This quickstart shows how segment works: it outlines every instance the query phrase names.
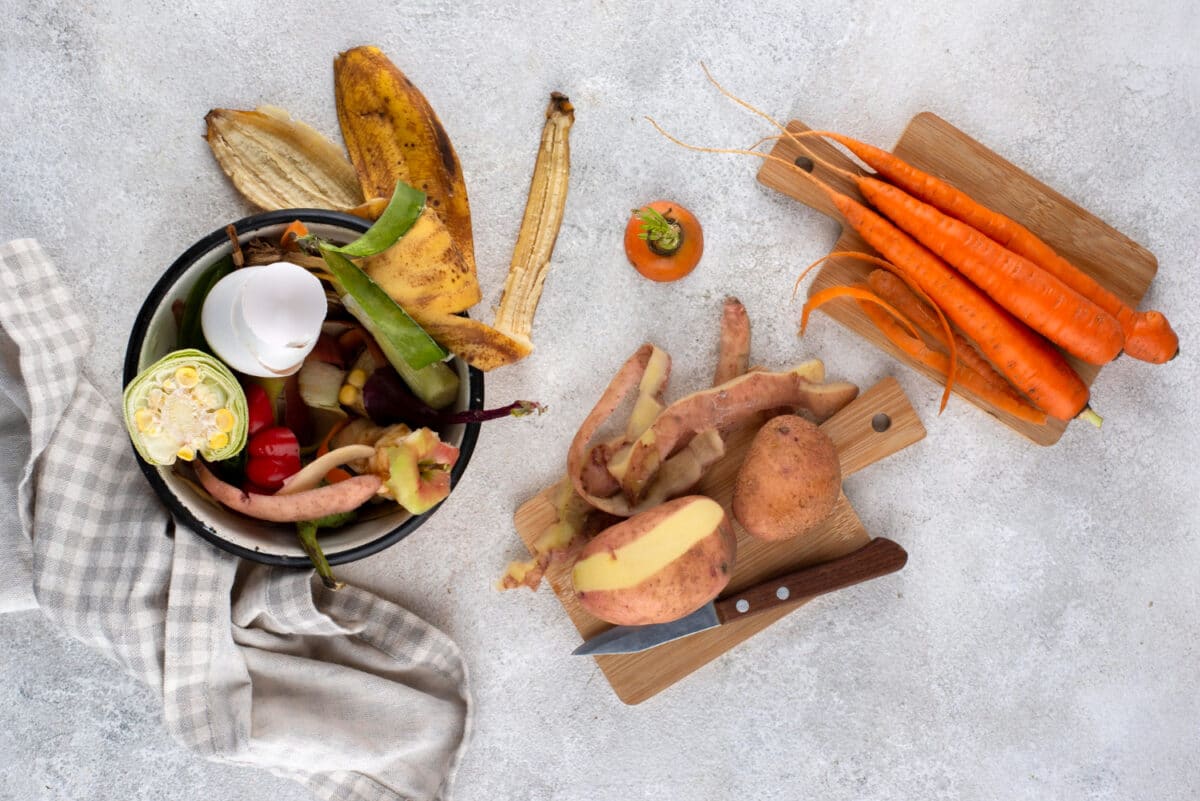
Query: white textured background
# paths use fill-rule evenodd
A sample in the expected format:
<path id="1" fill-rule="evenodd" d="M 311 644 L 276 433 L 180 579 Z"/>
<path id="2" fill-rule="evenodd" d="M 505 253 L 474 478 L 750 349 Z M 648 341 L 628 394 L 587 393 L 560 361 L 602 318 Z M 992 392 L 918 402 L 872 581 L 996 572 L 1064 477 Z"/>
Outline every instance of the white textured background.
<path id="1" fill-rule="evenodd" d="M 1200 215 L 1200 15 L 1194 2 L 760 2 L 524 4 L 312 0 L 289 4 L 233 1 L 0 3 L 0 237 L 37 236 L 55 259 L 98 332 L 93 374 L 116 395 L 126 333 L 150 283 L 190 242 L 251 210 L 233 193 L 199 136 L 209 107 L 277 103 L 336 137 L 330 66 L 337 51 L 376 42 L 427 94 L 457 146 L 470 190 L 485 310 L 497 302 L 526 194 L 543 107 L 551 89 L 568 92 L 577 109 L 569 206 L 535 329 L 536 354 L 488 378 L 489 399 L 535 398 L 551 405 L 548 416 L 487 427 L 463 484 L 433 521 L 394 550 L 340 572 L 410 606 L 456 637 L 469 657 L 479 718 L 457 787 L 458 798 L 618 801 L 633 799 L 1193 799 L 1200 796 L 1200 482 L 1197 478 L 1197 220 Z M 925 442 L 848 480 L 847 491 L 871 531 L 898 539 L 912 554 L 903 573 L 817 601 L 641 708 L 622 707 L 592 662 L 568 657 L 578 638 L 550 592 L 497 595 L 491 584 L 506 560 L 522 553 L 509 521 L 517 504 L 557 475 L 571 434 L 615 367 L 640 341 L 652 339 L 675 355 L 677 392 L 698 386 L 710 373 L 721 296 L 740 294 L 755 321 L 755 359 L 779 366 L 818 354 L 836 375 L 867 384 L 896 372 L 930 429 Z M 640 118 L 650 113 L 694 141 L 743 146 L 769 131 L 706 85 L 698 61 L 765 109 L 889 145 L 916 111 L 934 110 L 1148 247 L 1161 263 L 1147 302 L 1166 311 L 1183 339 L 1183 356 L 1161 369 L 1123 359 L 1104 371 L 1093 393 L 1105 430 L 1073 425 L 1057 448 L 1035 448 L 959 401 L 935 418 L 937 390 L 821 317 L 803 342 L 793 337 L 799 310 L 787 300 L 795 273 L 833 243 L 835 224 L 756 185 L 749 160 L 684 153 L 661 141 Z M 303 799 L 300 787 L 262 774 L 202 762 L 167 740 L 150 695 L 84 648 L 63 640 L 35 612 L 0 620 L 0 799 Z M 682 284 L 650 285 L 627 268 L 619 242 L 628 208 L 662 195 L 689 205 L 706 224 L 707 251 L 700 269 Z"/>

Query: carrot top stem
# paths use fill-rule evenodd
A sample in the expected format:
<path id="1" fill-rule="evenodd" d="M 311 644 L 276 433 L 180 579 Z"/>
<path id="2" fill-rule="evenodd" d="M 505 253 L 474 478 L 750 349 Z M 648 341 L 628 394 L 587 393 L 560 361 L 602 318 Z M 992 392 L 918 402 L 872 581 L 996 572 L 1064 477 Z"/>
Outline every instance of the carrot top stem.
<path id="1" fill-rule="evenodd" d="M 670 216 L 671 210 L 668 210 L 666 215 L 648 206 L 633 211 L 634 216 L 642 222 L 642 231 L 637 235 L 639 239 L 646 241 L 649 248 L 659 255 L 670 256 L 677 252 L 683 243 L 685 235 L 681 225 Z"/>

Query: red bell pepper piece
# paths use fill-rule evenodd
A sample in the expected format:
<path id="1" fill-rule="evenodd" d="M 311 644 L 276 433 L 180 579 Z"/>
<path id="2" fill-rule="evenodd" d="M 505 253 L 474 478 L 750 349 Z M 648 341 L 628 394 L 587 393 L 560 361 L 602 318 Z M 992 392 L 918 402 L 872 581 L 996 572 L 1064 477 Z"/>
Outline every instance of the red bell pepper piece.
<path id="1" fill-rule="evenodd" d="M 281 426 L 272 426 L 263 429 L 250 438 L 246 448 L 247 456 L 245 475 L 249 482 L 270 491 L 278 490 L 282 485 L 284 480 L 301 469 L 300 448 L 296 435 L 288 428 Z"/>
<path id="2" fill-rule="evenodd" d="M 248 436 L 252 437 L 260 431 L 275 424 L 275 418 L 274 405 L 263 387 L 256 383 L 247 382 L 244 388 L 248 407 Z"/>

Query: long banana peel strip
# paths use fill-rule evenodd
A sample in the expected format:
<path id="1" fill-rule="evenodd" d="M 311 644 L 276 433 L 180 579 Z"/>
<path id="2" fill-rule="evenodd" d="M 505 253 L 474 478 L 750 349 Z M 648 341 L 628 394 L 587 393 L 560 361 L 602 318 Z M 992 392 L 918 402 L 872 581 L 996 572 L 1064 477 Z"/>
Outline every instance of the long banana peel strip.
<path id="1" fill-rule="evenodd" d="M 524 215 L 494 326 L 519 341 L 530 342 L 532 323 L 561 223 L 566 200 L 570 167 L 569 132 L 574 120 L 573 107 L 566 96 L 556 92 L 551 96 Z"/>
<path id="2" fill-rule="evenodd" d="M 531 353 L 531 348 L 526 341 L 515 339 L 500 331 L 479 321 L 454 315 L 431 315 L 421 312 L 413 312 L 412 316 L 435 341 L 480 370 L 487 371 L 518 361 Z"/>
<path id="3" fill-rule="evenodd" d="M 470 212 L 467 191 L 457 155 L 439 119 L 425 97 L 377 47 L 363 46 L 341 53 L 334 61 L 335 99 L 343 136 L 365 197 L 390 197 L 398 179 L 426 192 L 429 205 L 446 225 L 474 283 L 476 273 Z"/>
<path id="4" fill-rule="evenodd" d="M 296 208 L 321 208 L 345 211 L 367 208 L 353 167 L 338 147 L 310 126 L 293 119 L 282 109 L 264 106 L 252 111 L 213 108 L 206 116 L 206 140 L 221 167 L 241 194 L 254 205 L 265 210 Z"/>

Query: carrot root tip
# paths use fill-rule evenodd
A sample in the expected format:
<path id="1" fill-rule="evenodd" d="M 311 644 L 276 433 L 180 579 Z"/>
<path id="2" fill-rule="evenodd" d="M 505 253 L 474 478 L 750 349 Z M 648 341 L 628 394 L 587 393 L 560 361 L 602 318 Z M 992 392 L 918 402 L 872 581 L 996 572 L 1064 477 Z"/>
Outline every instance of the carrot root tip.
<path id="1" fill-rule="evenodd" d="M 1090 405 L 1085 407 L 1077 416 L 1077 419 L 1083 420 L 1093 425 L 1098 429 L 1102 428 L 1103 419 Z"/>

